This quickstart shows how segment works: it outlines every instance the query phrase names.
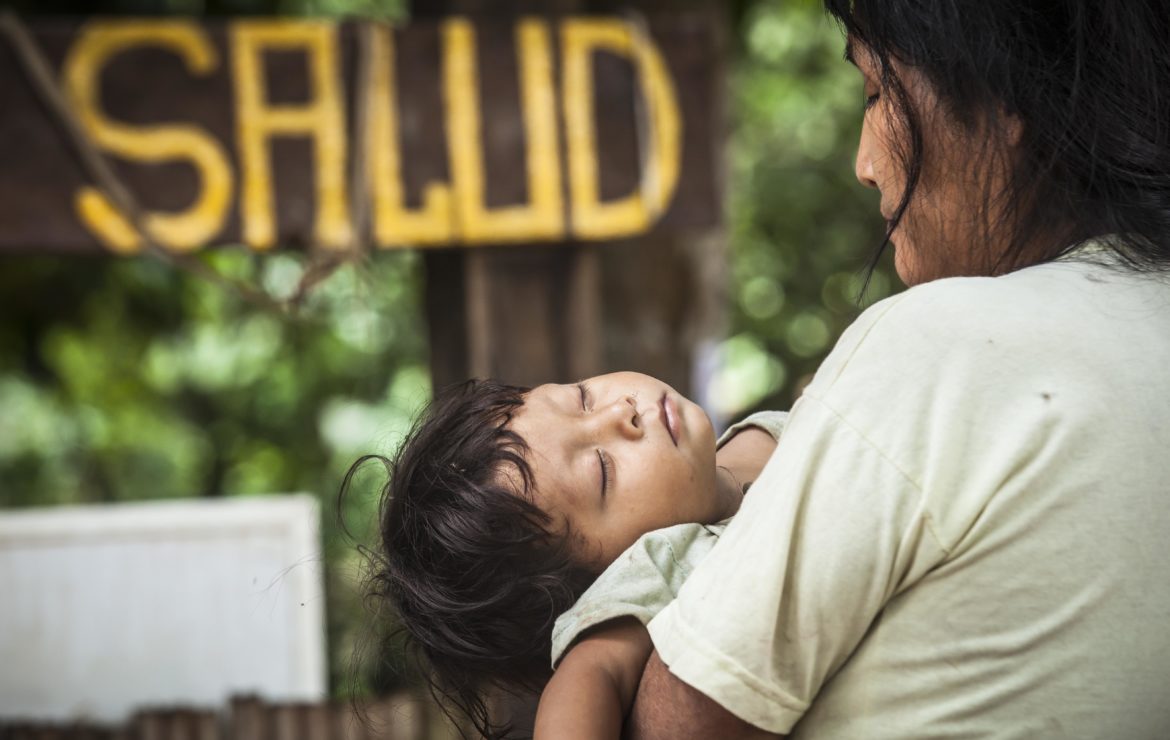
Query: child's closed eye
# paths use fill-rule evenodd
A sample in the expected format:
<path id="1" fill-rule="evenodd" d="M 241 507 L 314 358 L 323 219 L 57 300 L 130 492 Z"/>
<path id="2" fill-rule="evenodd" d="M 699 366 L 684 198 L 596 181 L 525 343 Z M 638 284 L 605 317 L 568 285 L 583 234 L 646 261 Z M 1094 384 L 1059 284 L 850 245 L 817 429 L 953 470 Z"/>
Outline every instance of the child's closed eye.
<path id="1" fill-rule="evenodd" d="M 601 494 L 603 499 L 606 498 L 613 480 L 614 466 L 611 458 L 605 453 L 598 448 L 597 453 L 599 460 L 601 472 Z"/>

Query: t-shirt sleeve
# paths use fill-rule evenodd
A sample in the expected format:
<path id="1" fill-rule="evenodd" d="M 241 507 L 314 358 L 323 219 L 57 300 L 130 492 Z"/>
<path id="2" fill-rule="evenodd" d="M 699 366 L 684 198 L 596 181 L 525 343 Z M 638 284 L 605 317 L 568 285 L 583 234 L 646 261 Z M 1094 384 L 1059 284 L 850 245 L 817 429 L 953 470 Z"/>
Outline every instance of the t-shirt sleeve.
<path id="1" fill-rule="evenodd" d="M 731 426 L 721 434 L 717 442 L 717 448 L 722 446 L 728 442 L 739 432 L 747 428 L 758 428 L 766 432 L 776 440 L 780 438 L 788 418 L 788 412 L 778 411 L 758 411 Z"/>
<path id="2" fill-rule="evenodd" d="M 708 525 L 685 523 L 644 534 L 609 566 L 571 608 L 558 617 L 553 627 L 551 658 L 554 669 L 572 645 L 585 631 L 616 618 L 631 616 L 646 624 L 675 598 L 683 584 L 698 564 L 710 552 L 725 524 Z"/>
<path id="3" fill-rule="evenodd" d="M 779 445 L 723 536 L 673 601 L 648 625 L 652 642 L 671 672 L 747 722 L 772 732 L 789 733 L 829 677 L 847 660 L 888 601 L 939 563 L 947 554 L 932 529 L 919 483 L 834 406 L 832 394 L 819 395 L 827 388 L 877 315 L 870 316 L 841 341 L 820 375 L 793 408 Z"/>

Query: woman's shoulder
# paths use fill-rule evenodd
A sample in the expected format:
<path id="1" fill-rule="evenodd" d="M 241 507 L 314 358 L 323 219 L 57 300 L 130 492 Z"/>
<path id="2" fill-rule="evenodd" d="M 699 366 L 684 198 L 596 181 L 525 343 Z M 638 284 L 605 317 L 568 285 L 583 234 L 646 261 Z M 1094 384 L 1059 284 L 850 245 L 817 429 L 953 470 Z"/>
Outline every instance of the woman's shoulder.
<path id="1" fill-rule="evenodd" d="M 1005 296 L 997 280 L 992 278 L 948 278 L 912 287 L 870 306 L 846 329 L 820 368 L 810 389 L 834 385 L 846 374 L 856 375 L 857 365 L 867 366 L 874 363 L 917 364 L 938 357 L 945 351 L 952 352 L 967 344 L 976 344 L 998 324 L 1006 301 L 1013 302 L 1012 290 Z"/>
<path id="2" fill-rule="evenodd" d="M 1136 351 L 1135 326 L 1164 326 L 1170 313 L 1170 281 L 1154 281 L 1100 262 L 1072 260 L 1043 264 L 999 277 L 963 277 L 942 279 L 916 286 L 870 307 L 847 329 L 814 380 L 821 388 L 876 364 L 900 367 L 905 374 L 946 372 L 952 377 L 966 377 L 986 372 L 1002 373 L 1005 367 L 1019 368 L 1052 363 L 1114 346 L 1119 352 Z"/>
<path id="3" fill-rule="evenodd" d="M 1086 293 L 1093 290 L 1090 277 L 1104 271 L 1103 267 L 1077 262 L 1042 264 L 997 277 L 956 277 L 940 279 L 912 287 L 867 309 L 858 321 L 866 321 L 866 314 L 873 314 L 872 323 L 883 322 L 896 328 L 914 327 L 924 331 L 939 330 L 956 339 L 961 339 L 969 328 L 981 334 L 980 328 L 1002 324 L 1012 327 L 1021 327 L 1054 315 L 1057 309 L 1082 300 Z"/>

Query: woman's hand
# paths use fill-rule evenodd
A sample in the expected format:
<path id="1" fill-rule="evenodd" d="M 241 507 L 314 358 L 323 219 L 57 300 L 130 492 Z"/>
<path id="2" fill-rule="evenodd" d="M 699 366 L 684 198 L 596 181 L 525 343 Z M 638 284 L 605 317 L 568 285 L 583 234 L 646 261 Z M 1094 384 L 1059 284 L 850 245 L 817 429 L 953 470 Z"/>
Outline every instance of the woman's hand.
<path id="1" fill-rule="evenodd" d="M 700 692 L 675 677 L 654 652 L 646 666 L 634 705 L 625 725 L 625 740 L 705 740 L 711 738 L 722 740 L 784 740 L 784 736 L 773 734 L 745 722 Z"/>

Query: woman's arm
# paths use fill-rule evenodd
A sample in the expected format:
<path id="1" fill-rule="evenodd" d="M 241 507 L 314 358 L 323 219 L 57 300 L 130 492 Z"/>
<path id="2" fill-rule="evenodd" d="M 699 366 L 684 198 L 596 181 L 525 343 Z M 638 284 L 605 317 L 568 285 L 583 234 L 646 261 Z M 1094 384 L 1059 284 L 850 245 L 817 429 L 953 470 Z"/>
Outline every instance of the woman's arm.
<path id="1" fill-rule="evenodd" d="M 633 707 L 625 726 L 625 738 L 632 740 L 678 740 L 712 738 L 723 740 L 782 740 L 784 736 L 768 732 L 743 721 L 703 694 L 672 675 L 655 651 L 651 656 L 644 670 Z"/>
<path id="2" fill-rule="evenodd" d="M 536 740 L 615 740 L 621 736 L 623 720 L 629 711 L 645 665 L 652 648 L 647 630 L 634 618 L 622 618 L 606 624 L 583 637 L 564 657 L 541 696 L 536 719 L 534 736 Z"/>

